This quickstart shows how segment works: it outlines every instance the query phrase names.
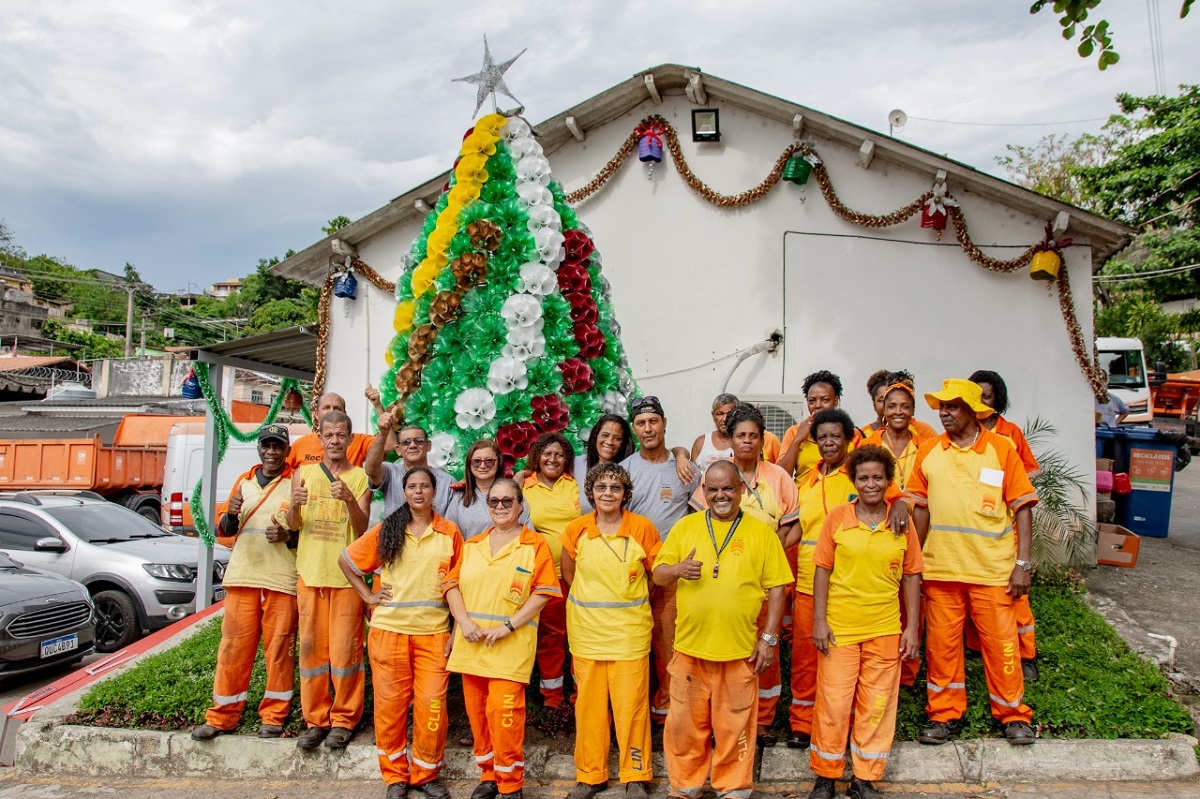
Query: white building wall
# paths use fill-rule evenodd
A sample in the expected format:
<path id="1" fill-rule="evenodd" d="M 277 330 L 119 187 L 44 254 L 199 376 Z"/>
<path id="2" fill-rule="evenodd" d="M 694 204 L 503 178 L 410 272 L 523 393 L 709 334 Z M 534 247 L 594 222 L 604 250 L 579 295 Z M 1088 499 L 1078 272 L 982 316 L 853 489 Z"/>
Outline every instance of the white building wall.
<path id="1" fill-rule="evenodd" d="M 668 154 L 648 181 L 644 166 L 632 157 L 604 189 L 576 207 L 602 255 L 629 360 L 643 392 L 660 396 L 668 413 L 671 443 L 684 445 L 711 426 L 707 411 L 734 363 L 732 355 L 781 329 L 787 338 L 779 353 L 755 355 L 737 369 L 728 390 L 749 395 L 799 394 L 803 376 L 822 367 L 840 374 L 846 386 L 845 407 L 860 425 L 872 417 L 864 389 L 866 375 L 878 368 L 908 368 L 916 374 L 919 391 L 936 390 L 944 377 L 965 376 L 977 368 L 995 369 L 1007 378 L 1013 405 L 1008 415 L 1019 423 L 1040 414 L 1059 428 L 1059 446 L 1090 475 L 1094 449 L 1092 395 L 1072 356 L 1056 294 L 1028 278 L 1024 270 L 1008 276 L 991 273 L 969 261 L 948 229 L 939 246 L 915 218 L 895 228 L 876 230 L 856 226 L 834 217 L 812 178 L 805 190 L 783 183 L 760 202 L 745 209 L 721 210 L 698 198 L 676 172 Z M 793 135 L 790 127 L 729 106 L 721 107 L 721 144 L 691 143 L 689 101 L 669 96 L 660 107 L 649 102 L 549 154 L 555 176 L 569 192 L 591 180 L 642 117 L 659 112 L 677 128 L 686 158 L 699 178 L 718 192 L 737 193 L 760 182 Z M 328 387 L 345 395 L 357 429 L 370 418 L 362 387 L 383 373 L 395 300 L 361 281 L 358 301 L 333 300 Z M 844 203 L 864 213 L 888 213 L 926 190 L 934 178 L 878 161 L 865 170 L 856 165 L 857 152 L 819 139 L 815 144 Z M 970 195 L 951 171 L 948 186 L 962 204 L 974 240 L 995 257 L 1011 258 L 1042 236 L 1045 221 Z M 361 258 L 391 280 L 399 275 L 399 261 L 420 229 L 418 220 L 395 226 L 358 246 Z M 1089 247 L 1080 245 L 1066 252 L 1082 330 L 1092 328 Z M 919 408 L 918 416 L 936 425 L 935 413 Z"/>

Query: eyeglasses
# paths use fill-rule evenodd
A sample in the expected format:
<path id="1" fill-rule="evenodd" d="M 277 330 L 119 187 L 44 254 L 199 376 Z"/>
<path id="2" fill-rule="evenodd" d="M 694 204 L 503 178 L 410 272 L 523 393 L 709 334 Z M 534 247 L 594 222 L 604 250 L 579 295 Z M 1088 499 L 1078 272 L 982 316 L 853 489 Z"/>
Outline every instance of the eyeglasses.
<path id="1" fill-rule="evenodd" d="M 413 445 L 422 446 L 428 443 L 428 439 L 421 437 L 411 437 L 409 438 L 398 439 L 399 446 L 406 447 Z"/>
<path id="2" fill-rule="evenodd" d="M 470 465 L 474 467 L 481 467 L 485 468 L 493 466 L 499 461 L 495 458 L 472 458 L 469 462 Z"/>
<path id="3" fill-rule="evenodd" d="M 593 492 L 597 495 L 609 493 L 615 494 L 619 493 L 623 494 L 625 490 L 624 486 L 620 484 L 597 483 L 593 487 Z"/>
<path id="4" fill-rule="evenodd" d="M 489 497 L 486 501 L 488 507 L 493 509 L 500 508 L 512 508 L 516 501 L 516 497 L 510 496 L 504 497 Z"/>

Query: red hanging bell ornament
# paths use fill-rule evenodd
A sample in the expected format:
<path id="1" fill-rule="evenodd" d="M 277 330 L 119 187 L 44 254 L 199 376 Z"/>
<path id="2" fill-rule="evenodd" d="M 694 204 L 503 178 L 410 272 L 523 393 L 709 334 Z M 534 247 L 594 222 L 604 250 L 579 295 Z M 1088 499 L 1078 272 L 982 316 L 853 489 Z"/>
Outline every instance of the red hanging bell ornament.
<path id="1" fill-rule="evenodd" d="M 940 241 L 942 231 L 946 229 L 948 218 L 947 206 L 959 207 L 957 201 L 948 196 L 946 182 L 934 184 L 932 191 L 932 196 L 926 200 L 921 210 L 921 227 L 936 230 L 936 238 Z"/>

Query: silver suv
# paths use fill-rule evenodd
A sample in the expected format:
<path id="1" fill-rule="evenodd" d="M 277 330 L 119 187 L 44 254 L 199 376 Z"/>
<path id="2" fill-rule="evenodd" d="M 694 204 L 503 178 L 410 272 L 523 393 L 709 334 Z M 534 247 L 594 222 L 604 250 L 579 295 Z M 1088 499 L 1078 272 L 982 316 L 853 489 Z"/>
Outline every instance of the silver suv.
<path id="1" fill-rule="evenodd" d="M 28 493 L 0 496 L 0 551 L 29 566 L 55 572 L 85 585 L 91 594 L 95 607 L 97 651 L 114 652 L 150 631 L 161 629 L 195 611 L 196 572 L 199 554 L 197 540 L 171 534 L 136 513 L 97 497 Z M 221 585 L 231 551 L 218 545 L 214 547 L 213 602 L 225 597 Z"/>

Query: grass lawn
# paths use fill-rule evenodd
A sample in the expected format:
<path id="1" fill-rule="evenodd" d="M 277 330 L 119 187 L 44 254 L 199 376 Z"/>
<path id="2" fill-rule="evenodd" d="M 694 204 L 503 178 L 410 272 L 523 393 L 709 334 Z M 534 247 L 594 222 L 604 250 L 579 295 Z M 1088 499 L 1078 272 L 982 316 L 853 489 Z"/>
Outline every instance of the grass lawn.
<path id="1" fill-rule="evenodd" d="M 1192 733 L 1190 714 L 1172 697 L 1171 686 L 1156 667 L 1140 659 L 1102 618 L 1084 604 L 1078 588 L 1064 582 L 1039 579 L 1031 597 L 1037 621 L 1040 680 L 1026 686 L 1026 702 L 1032 707 L 1039 736 L 1063 738 L 1157 738 L 1171 732 Z M 212 681 L 220 635 L 220 620 L 214 620 L 178 647 L 146 659 L 132 670 L 95 686 L 81 701 L 73 723 L 166 730 L 186 729 L 201 722 L 211 701 Z M 963 737 L 999 736 L 999 726 L 990 716 L 980 658 L 967 658 L 968 709 Z M 896 740 L 914 740 L 925 722 L 924 671 L 915 688 L 901 688 Z M 254 733 L 260 722 L 255 710 L 264 690 L 265 674 L 260 656 L 255 667 L 240 731 Z M 467 729 L 458 680 L 452 677 L 448 703 L 452 720 L 451 741 Z M 785 682 L 776 724 L 786 736 L 786 712 L 790 704 L 785 657 Z M 529 719 L 538 717 L 540 698 L 536 689 L 528 690 Z M 288 728 L 294 732 L 301 728 L 298 695 Z M 371 692 L 368 687 L 365 722 L 371 719 Z"/>

